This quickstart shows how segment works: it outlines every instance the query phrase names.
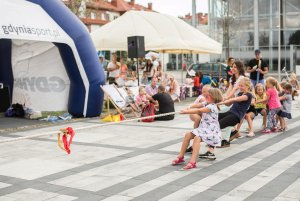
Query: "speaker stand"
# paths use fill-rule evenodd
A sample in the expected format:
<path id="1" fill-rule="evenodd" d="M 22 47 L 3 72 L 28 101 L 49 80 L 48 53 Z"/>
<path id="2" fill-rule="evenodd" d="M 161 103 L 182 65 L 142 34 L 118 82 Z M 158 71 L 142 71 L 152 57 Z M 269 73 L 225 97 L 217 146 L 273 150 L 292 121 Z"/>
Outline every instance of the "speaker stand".
<path id="1" fill-rule="evenodd" d="M 138 86 L 140 86 L 139 81 L 140 83 L 139 78 L 139 61 L 137 57 L 137 76 L 138 82 Z"/>

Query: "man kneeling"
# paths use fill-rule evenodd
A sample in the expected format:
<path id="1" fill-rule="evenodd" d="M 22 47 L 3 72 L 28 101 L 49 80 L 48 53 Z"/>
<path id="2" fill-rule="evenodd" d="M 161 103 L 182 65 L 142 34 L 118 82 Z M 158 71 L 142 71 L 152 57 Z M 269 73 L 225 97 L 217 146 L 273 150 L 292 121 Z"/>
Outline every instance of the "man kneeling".
<path id="1" fill-rule="evenodd" d="M 161 85 L 158 88 L 158 93 L 152 96 L 147 95 L 149 96 L 146 97 L 158 107 L 158 111 L 156 111 L 156 115 L 168 113 L 173 112 L 175 112 L 174 105 L 174 103 L 171 97 L 168 93 L 165 92 L 165 87 Z M 164 121 L 169 120 L 173 120 L 175 115 L 173 114 L 164 116 L 156 117 L 155 116 L 155 120 L 160 120 Z"/>

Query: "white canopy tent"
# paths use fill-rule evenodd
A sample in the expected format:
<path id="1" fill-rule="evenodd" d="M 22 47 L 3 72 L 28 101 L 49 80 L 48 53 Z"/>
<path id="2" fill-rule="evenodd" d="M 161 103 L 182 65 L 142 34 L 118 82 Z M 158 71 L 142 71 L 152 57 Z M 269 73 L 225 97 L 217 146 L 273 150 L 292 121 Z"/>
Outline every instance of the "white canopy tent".
<path id="1" fill-rule="evenodd" d="M 168 15 L 153 12 L 139 11 L 129 11 L 115 20 L 103 26 L 91 33 L 92 39 L 95 45 L 98 50 L 123 51 L 127 51 L 127 37 L 132 36 L 144 36 L 145 42 L 145 50 L 150 50 L 167 53 L 198 53 L 217 54 L 221 54 L 222 50 L 222 45 L 188 24 L 179 18 Z"/>

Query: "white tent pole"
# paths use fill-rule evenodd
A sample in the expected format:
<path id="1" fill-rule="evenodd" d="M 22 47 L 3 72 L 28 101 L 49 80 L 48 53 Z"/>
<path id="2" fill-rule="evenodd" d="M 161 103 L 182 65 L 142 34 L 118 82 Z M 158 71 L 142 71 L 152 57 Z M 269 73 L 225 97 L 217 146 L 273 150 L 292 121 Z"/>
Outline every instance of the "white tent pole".
<path id="1" fill-rule="evenodd" d="M 164 50 L 163 52 L 163 56 L 162 67 L 162 71 L 165 72 L 164 63 L 165 65 L 164 58 Z"/>

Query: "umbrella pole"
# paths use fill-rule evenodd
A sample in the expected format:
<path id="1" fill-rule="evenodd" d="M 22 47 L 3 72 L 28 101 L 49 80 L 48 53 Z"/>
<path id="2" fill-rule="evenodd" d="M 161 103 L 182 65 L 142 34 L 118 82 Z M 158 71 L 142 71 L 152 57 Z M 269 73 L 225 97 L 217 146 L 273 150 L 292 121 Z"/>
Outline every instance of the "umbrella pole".
<path id="1" fill-rule="evenodd" d="M 163 50 L 163 57 L 162 68 L 163 72 L 167 71 L 168 70 L 164 68 L 164 63 L 165 65 L 164 58 L 164 54 L 165 54 Z"/>
<path id="2" fill-rule="evenodd" d="M 181 83 L 183 83 L 183 64 L 182 66 L 183 58 L 183 54 L 181 54 L 181 61 L 182 59 L 181 66 Z"/>
<path id="3" fill-rule="evenodd" d="M 140 83 L 139 78 L 139 61 L 137 57 L 137 76 L 138 82 L 138 86 L 140 86 L 139 81 Z"/>

